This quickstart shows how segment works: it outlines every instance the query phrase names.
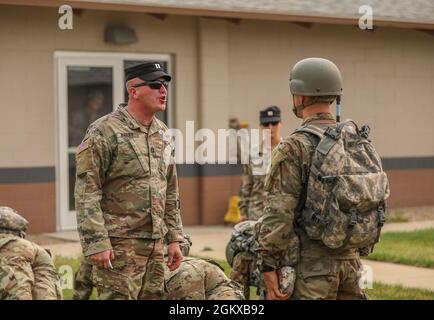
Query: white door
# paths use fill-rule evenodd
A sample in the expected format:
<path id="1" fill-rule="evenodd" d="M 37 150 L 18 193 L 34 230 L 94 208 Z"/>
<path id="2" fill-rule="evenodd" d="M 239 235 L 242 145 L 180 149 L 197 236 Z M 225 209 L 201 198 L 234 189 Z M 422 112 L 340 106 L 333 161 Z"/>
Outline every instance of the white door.
<path id="1" fill-rule="evenodd" d="M 75 173 L 76 168 L 75 157 L 75 149 L 81 142 L 90 123 L 114 110 L 121 103 L 126 102 L 126 95 L 124 77 L 124 68 L 139 63 L 147 61 L 161 61 L 170 73 L 169 55 L 148 55 L 126 54 L 67 52 L 55 52 L 56 74 L 56 105 L 57 122 L 55 134 L 57 139 L 56 184 L 57 230 L 72 230 L 76 228 L 76 219 L 74 197 Z M 170 111 L 157 116 L 170 125 L 171 121 Z M 168 110 L 170 110 L 170 90 L 169 92 Z"/>

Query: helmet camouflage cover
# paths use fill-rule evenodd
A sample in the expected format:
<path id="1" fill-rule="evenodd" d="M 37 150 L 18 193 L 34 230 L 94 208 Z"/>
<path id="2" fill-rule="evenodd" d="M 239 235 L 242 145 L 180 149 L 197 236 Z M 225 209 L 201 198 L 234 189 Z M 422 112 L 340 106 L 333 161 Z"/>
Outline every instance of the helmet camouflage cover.
<path id="1" fill-rule="evenodd" d="M 240 252 L 247 251 L 253 252 L 254 238 L 254 226 L 257 222 L 253 220 L 248 220 L 239 223 L 235 226 L 230 239 L 226 247 L 226 258 L 228 262 L 232 267 L 233 263 L 233 260 L 236 254 Z"/>
<path id="2" fill-rule="evenodd" d="M 184 257 L 189 255 L 190 248 L 192 244 L 191 238 L 188 234 L 184 234 L 183 238 L 183 242 L 181 243 L 180 244 L 180 249 Z"/>
<path id="3" fill-rule="evenodd" d="M 9 207 L 0 207 L 0 229 L 4 229 L 15 232 L 20 233 L 22 233 L 26 231 L 28 225 L 28 221 L 17 212 L 16 210 Z"/>

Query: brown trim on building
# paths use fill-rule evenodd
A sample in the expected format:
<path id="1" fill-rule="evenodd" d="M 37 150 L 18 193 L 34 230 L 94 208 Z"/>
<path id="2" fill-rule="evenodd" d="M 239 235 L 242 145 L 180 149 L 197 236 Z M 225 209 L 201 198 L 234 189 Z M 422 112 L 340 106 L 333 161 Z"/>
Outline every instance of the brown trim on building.
<path id="1" fill-rule="evenodd" d="M 255 12 L 217 9 L 189 8 L 163 5 L 159 6 L 140 4 L 128 4 L 97 2 L 74 0 L 65 1 L 57 0 L 0 0 L 0 4 L 50 7 L 58 7 L 64 4 L 70 5 L 74 8 L 81 9 L 86 9 L 116 11 L 137 12 L 160 14 L 187 15 L 189 16 L 210 17 L 265 20 L 272 21 L 284 21 L 308 23 L 318 23 L 358 26 L 359 17 L 323 16 L 307 13 L 303 15 L 283 14 L 270 11 L 253 11 Z M 434 29 L 434 23 L 430 21 L 401 20 L 399 21 L 375 18 L 375 27 L 391 27 L 413 29 Z"/>
<path id="2" fill-rule="evenodd" d="M 18 184 L 0 184 L 0 206 L 9 206 L 19 211 L 29 222 L 28 233 L 35 233 L 56 232 L 56 210 L 55 183 L 20 183 Z"/>
<path id="3" fill-rule="evenodd" d="M 224 223 L 224 217 L 228 209 L 230 197 L 235 195 L 239 195 L 239 191 L 241 180 L 240 176 L 211 176 L 202 178 L 202 189 L 200 195 L 202 198 L 202 206 L 200 209 L 202 217 L 202 225 L 220 225 Z"/>
<path id="4" fill-rule="evenodd" d="M 434 169 L 416 169 L 414 170 L 387 170 L 391 191 L 391 195 L 388 202 L 389 206 L 393 208 L 402 207 L 425 206 L 434 205 Z"/>
<path id="5" fill-rule="evenodd" d="M 196 177 L 180 177 L 178 182 L 179 182 L 180 201 L 181 205 L 182 220 L 184 225 L 201 225 L 201 214 L 199 202 L 200 188 L 200 178 Z"/>
<path id="6" fill-rule="evenodd" d="M 434 205 L 434 168 L 429 169 L 387 170 L 391 191 L 391 195 L 388 202 L 390 208 L 422 206 Z M 203 188 L 200 193 L 203 198 L 201 212 L 203 225 L 214 225 L 222 224 L 224 216 L 228 208 L 229 200 L 230 196 L 238 195 L 241 181 L 240 176 L 208 176 L 202 178 L 202 182 Z M 187 216 L 184 210 L 182 215 Z"/>
<path id="7" fill-rule="evenodd" d="M 224 176 L 234 176 L 242 174 L 242 165 L 236 164 L 206 164 L 202 165 L 196 164 L 177 164 L 178 175 L 181 177 L 189 177 Z"/>

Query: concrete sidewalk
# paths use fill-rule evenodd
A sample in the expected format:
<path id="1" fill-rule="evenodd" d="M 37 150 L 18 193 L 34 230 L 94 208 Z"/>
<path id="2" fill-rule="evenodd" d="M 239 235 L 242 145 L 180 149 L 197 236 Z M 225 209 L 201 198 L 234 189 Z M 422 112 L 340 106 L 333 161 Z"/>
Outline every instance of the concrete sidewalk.
<path id="1" fill-rule="evenodd" d="M 363 264 L 372 268 L 374 280 L 380 282 L 387 284 L 399 284 L 407 287 L 411 287 L 432 290 L 434 291 L 434 269 L 423 268 L 380 262 L 364 260 Z M 225 247 L 229 240 L 233 228 L 229 226 L 184 226 L 185 232 L 191 236 L 193 244 L 191 250 L 191 255 L 213 258 L 219 260 L 226 260 L 225 255 Z M 51 250 L 52 254 L 57 256 L 78 257 L 81 253 L 81 247 L 79 241 L 78 235 L 76 231 L 68 231 L 49 234 L 44 235 L 45 238 L 42 246 Z M 417 221 L 419 222 L 397 223 L 386 224 L 383 230 L 384 232 L 401 231 L 410 231 L 430 228 L 434 228 L 434 221 Z M 49 243 L 51 238 L 54 243 Z"/>
<path id="2" fill-rule="evenodd" d="M 206 257 L 221 260 L 225 260 L 225 247 L 229 240 L 233 228 L 229 226 L 187 226 L 183 228 L 185 232 L 190 235 L 193 243 L 190 253 L 192 255 Z M 73 258 L 80 256 L 82 251 L 77 231 L 65 231 L 61 232 L 43 234 L 44 240 L 41 244 L 44 248 L 49 249 L 54 256 L 74 257 Z M 30 235 L 29 240 L 34 240 L 37 244 L 40 236 L 34 239 Z M 50 243 L 50 239 L 53 239 L 52 243 Z"/>
<path id="3" fill-rule="evenodd" d="M 401 286 L 408 287 L 419 288 L 434 291 L 434 269 L 416 267 L 376 261 L 366 260 L 362 260 L 362 264 L 371 268 L 372 268 L 373 281 L 388 284 L 403 285 Z"/>

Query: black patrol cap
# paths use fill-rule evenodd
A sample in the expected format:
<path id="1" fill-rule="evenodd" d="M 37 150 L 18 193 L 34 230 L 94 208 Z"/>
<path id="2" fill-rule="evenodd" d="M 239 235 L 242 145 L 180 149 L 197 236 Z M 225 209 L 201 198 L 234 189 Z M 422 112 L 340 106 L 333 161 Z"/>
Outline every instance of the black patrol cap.
<path id="1" fill-rule="evenodd" d="M 157 62 L 148 62 L 142 64 L 136 65 L 125 69 L 125 80 L 126 82 L 136 77 L 141 79 L 145 81 L 152 81 L 164 77 L 164 81 L 171 81 L 171 76 L 165 72 L 161 63 Z"/>
<path id="2" fill-rule="evenodd" d="M 265 109 L 261 111 L 260 112 L 260 123 L 262 124 L 266 124 L 272 122 L 280 122 L 281 120 L 281 111 L 279 107 L 275 106 L 270 106 Z"/>

